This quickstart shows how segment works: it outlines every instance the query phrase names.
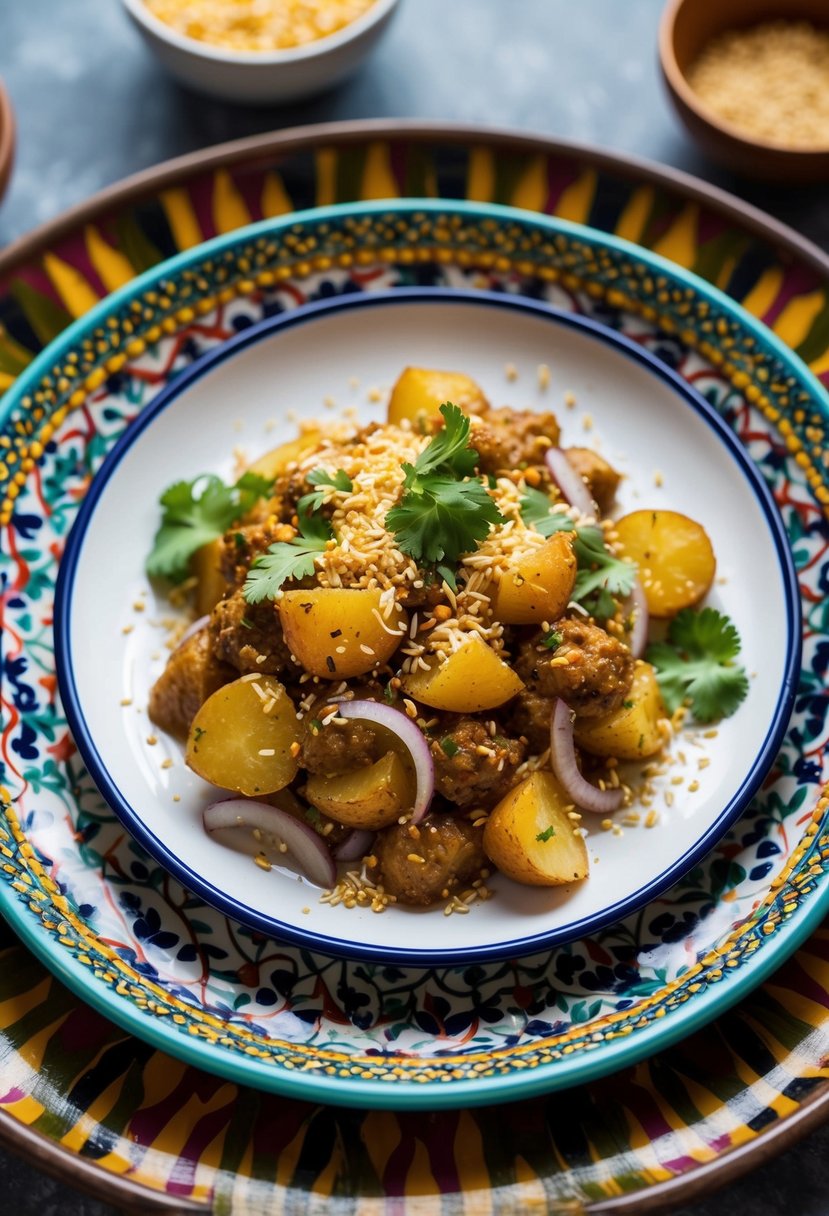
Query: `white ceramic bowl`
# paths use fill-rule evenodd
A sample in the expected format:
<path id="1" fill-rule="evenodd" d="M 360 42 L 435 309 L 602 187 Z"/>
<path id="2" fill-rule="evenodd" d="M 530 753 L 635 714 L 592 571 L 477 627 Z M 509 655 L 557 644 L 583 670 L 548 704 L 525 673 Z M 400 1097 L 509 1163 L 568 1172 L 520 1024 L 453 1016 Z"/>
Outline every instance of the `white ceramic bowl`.
<path id="1" fill-rule="evenodd" d="M 701 858 L 755 792 L 775 752 L 790 708 L 789 671 L 796 646 L 792 609 L 793 574 L 778 515 L 758 472 L 712 409 L 653 356 L 595 323 L 509 297 L 420 289 L 389 295 L 343 296 L 260 322 L 178 376 L 119 439 L 84 500 L 62 559 L 55 615 L 58 678 L 74 740 L 105 799 L 144 846 L 186 886 L 235 919 L 319 951 L 420 965 L 519 956 L 597 929 L 647 902 Z M 618 512 L 654 505 L 689 512 L 704 525 L 715 546 L 719 578 L 708 600 L 739 626 L 752 690 L 737 714 L 719 723 L 715 739 L 688 731 L 677 745 L 709 760 L 694 792 L 680 798 L 653 830 L 629 829 L 621 839 L 586 817 L 592 877 L 576 887 L 549 889 L 520 886 L 498 874 L 490 884 L 497 896 L 462 917 L 398 906 L 381 915 L 319 903 L 320 892 L 287 871 L 266 872 L 203 832 L 201 815 L 217 793 L 183 764 L 180 744 L 165 735 L 148 744 L 145 706 L 166 655 L 158 625 L 172 610 L 148 585 L 142 568 L 158 521 L 158 494 L 173 481 L 208 470 L 228 475 L 240 441 L 251 457 L 297 434 L 292 410 L 313 410 L 328 394 L 369 421 L 384 417 L 385 402 L 366 403 L 366 386 L 389 386 L 405 364 L 461 368 L 476 376 L 490 401 L 533 409 L 550 408 L 535 372 L 546 361 L 596 422 L 590 439 L 624 475 Z M 581 417 L 561 412 L 566 444 L 584 441 Z M 117 549 L 120 578 L 101 578 Z M 672 776 L 653 779 L 659 805 Z M 514 386 L 504 379 L 507 360 L 521 372 Z M 664 471 L 664 487 L 654 487 L 654 470 Z"/>
<path id="2" fill-rule="evenodd" d="M 182 83 L 201 92 L 231 101 L 252 104 L 294 101 L 321 91 L 339 82 L 358 68 L 380 38 L 395 10 L 399 0 L 376 0 L 364 15 L 331 35 L 299 47 L 271 52 L 228 50 L 182 35 L 154 16 L 142 0 L 123 0 L 126 11 L 150 48 L 165 68 Z"/>

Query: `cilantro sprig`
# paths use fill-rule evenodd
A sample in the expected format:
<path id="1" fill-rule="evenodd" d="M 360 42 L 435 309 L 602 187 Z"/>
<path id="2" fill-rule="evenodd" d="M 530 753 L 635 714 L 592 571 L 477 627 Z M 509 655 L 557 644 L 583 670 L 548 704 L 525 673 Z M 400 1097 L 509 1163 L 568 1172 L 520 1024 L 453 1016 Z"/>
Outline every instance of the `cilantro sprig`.
<path id="1" fill-rule="evenodd" d="M 210 474 L 200 475 L 190 481 L 179 481 L 168 487 L 160 497 L 163 514 L 146 567 L 148 575 L 180 582 L 188 575 L 190 558 L 204 545 L 222 536 L 229 527 L 247 514 L 259 498 L 265 497 L 271 492 L 273 481 L 247 471 L 234 485 L 228 486 L 217 476 Z"/>
<path id="2" fill-rule="evenodd" d="M 554 505 L 546 494 L 528 486 L 519 504 L 520 513 L 525 524 L 533 528 L 543 536 L 548 538 L 558 531 L 573 531 L 575 527 L 573 520 L 561 511 L 554 510 Z"/>
<path id="3" fill-rule="evenodd" d="M 645 657 L 656 667 L 658 682 L 667 707 L 672 713 L 688 699 L 696 721 L 705 723 L 733 715 L 748 693 L 748 679 L 744 668 L 734 663 L 742 648 L 739 633 L 729 617 L 709 606 L 699 611 L 684 608 L 671 622 L 666 641 L 651 644 Z"/>
<path id="4" fill-rule="evenodd" d="M 559 531 L 575 531 L 574 552 L 577 559 L 578 569 L 572 599 L 592 615 L 600 619 L 610 619 L 617 610 L 616 599 L 628 597 L 633 589 L 637 573 L 636 565 L 629 560 L 616 557 L 607 547 L 602 529 L 594 524 L 576 528 L 572 520 L 560 511 L 556 511 L 549 497 L 541 491 L 528 487 L 520 502 L 520 511 L 525 524 L 547 538 Z"/>
<path id="5" fill-rule="evenodd" d="M 309 473 L 306 480 L 314 487 L 330 487 L 345 492 L 351 492 L 354 484 L 343 469 L 337 469 L 333 475 L 323 468 L 319 467 Z M 299 514 L 310 514 L 320 509 L 324 498 L 325 489 L 316 489 L 301 497 L 297 504 L 297 510 Z"/>
<path id="6" fill-rule="evenodd" d="M 444 420 L 444 428 L 435 435 L 414 464 L 404 463 L 405 480 L 403 498 L 386 516 L 385 525 L 395 536 L 400 550 L 424 565 L 436 565 L 438 573 L 452 581 L 452 567 L 461 555 L 474 549 L 487 535 L 491 526 L 506 521 L 480 479 L 473 476 L 479 453 L 469 446 L 470 421 L 457 406 L 446 402 L 439 408 Z"/>
<path id="7" fill-rule="evenodd" d="M 634 562 L 617 557 L 607 548 L 601 528 L 591 525 L 577 529 L 574 551 L 579 565 L 572 598 L 594 616 L 601 619 L 607 619 L 613 616 L 617 609 L 616 598 L 624 599 L 632 593 L 637 575 L 637 568 Z"/>
<path id="8" fill-rule="evenodd" d="M 298 512 L 299 535 L 290 541 L 273 543 L 266 553 L 258 556 L 251 565 L 243 590 L 244 600 L 252 604 L 275 599 L 284 582 L 312 576 L 315 571 L 315 557 L 326 549 L 327 543 L 334 535 L 329 521 L 323 516 Z"/>

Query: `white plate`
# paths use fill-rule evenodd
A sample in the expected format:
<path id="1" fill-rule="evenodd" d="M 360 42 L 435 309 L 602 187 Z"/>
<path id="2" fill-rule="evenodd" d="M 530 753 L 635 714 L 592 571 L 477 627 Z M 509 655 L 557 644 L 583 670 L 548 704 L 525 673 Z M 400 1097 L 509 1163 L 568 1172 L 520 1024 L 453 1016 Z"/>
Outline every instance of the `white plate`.
<path id="1" fill-rule="evenodd" d="M 634 343 L 592 322 L 507 296 L 416 289 L 327 302 L 262 322 L 186 371 L 133 424 L 104 463 L 79 513 L 62 563 L 56 608 L 56 645 L 61 693 L 76 742 L 102 793 L 141 843 L 187 886 L 234 918 L 318 950 L 412 963 L 444 963 L 526 953 L 594 930 L 645 904 L 699 859 L 747 804 L 773 758 L 788 719 L 799 641 L 794 577 L 782 525 L 759 474 L 729 430 L 686 384 Z M 626 827 L 618 837 L 585 816 L 592 873 L 583 884 L 552 890 L 522 887 L 498 875 L 490 884 L 496 897 L 463 916 L 394 907 L 382 914 L 321 904 L 318 891 L 288 872 L 265 871 L 204 835 L 200 813 L 216 793 L 184 766 L 180 745 L 153 730 L 146 716 L 147 695 L 167 656 L 161 620 L 172 615 L 167 601 L 156 597 L 141 572 L 157 525 L 159 495 L 171 482 L 209 471 L 230 476 L 236 448 L 253 457 L 296 434 L 296 415 L 325 417 L 324 398 L 358 410 L 364 420 L 384 417 L 386 391 L 407 364 L 463 369 L 479 381 L 492 403 L 557 411 L 565 445 L 594 445 L 626 475 L 618 496 L 618 512 L 649 506 L 681 510 L 704 524 L 717 554 L 718 578 L 708 601 L 730 615 L 740 630 L 751 692 L 737 713 L 710 732 L 694 731 L 674 742 L 673 754 L 683 750 L 700 787 L 689 793 L 687 780 L 654 827 Z M 538 384 L 537 368 L 549 365 L 553 384 L 545 391 Z M 565 408 L 564 393 L 574 394 L 578 408 Z M 504 374 L 507 363 L 519 370 L 514 382 Z"/>

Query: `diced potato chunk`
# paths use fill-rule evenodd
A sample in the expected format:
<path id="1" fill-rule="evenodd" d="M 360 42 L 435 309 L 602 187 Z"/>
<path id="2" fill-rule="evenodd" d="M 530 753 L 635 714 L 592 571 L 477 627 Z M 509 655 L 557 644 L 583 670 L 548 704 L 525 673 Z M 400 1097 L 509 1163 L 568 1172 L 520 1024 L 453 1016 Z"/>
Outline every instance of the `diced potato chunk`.
<path id="1" fill-rule="evenodd" d="M 215 605 L 224 595 L 227 585 L 220 569 L 223 539 L 219 538 L 204 545 L 194 554 L 191 565 L 192 570 L 197 580 L 196 595 L 196 605 L 198 616 L 208 615 Z"/>
<path id="2" fill-rule="evenodd" d="M 290 464 L 299 460 L 319 444 L 322 435 L 319 430 L 312 429 L 302 433 L 298 438 L 288 441 L 265 453 L 250 465 L 247 471 L 256 474 L 269 480 L 273 480 L 284 472 Z"/>
<path id="3" fill-rule="evenodd" d="M 614 526 L 624 556 L 637 564 L 649 610 L 655 617 L 672 617 L 684 608 L 694 605 L 709 591 L 715 575 L 716 563 L 711 542 L 702 526 L 681 513 L 665 510 L 637 510 L 621 518 Z"/>
<path id="4" fill-rule="evenodd" d="M 306 788 L 307 801 L 330 818 L 354 828 L 376 830 L 394 823 L 411 805 L 413 791 L 412 784 L 400 757 L 391 751 L 370 767 L 335 777 L 316 775 L 309 777 Z"/>
<path id="5" fill-rule="evenodd" d="M 493 708 L 515 696 L 524 686 L 517 674 L 478 635 L 472 634 L 464 644 L 444 661 L 433 660 L 428 671 L 420 670 L 402 676 L 403 691 L 409 696 L 431 707 L 458 713 L 470 713 Z"/>
<path id="6" fill-rule="evenodd" d="M 568 818 L 567 810 L 572 805 L 565 791 L 551 773 L 538 771 L 534 773 L 505 796 L 492 811 L 485 826 L 483 841 L 485 851 L 500 871 L 519 883 L 538 886 L 555 886 L 581 881 L 588 876 L 589 862 L 584 839 L 575 830 L 576 824 Z"/>
<path id="7" fill-rule="evenodd" d="M 381 609 L 381 592 L 376 589 L 351 589 L 319 588 L 302 591 L 288 591 L 278 600 L 278 610 L 286 641 L 297 660 L 312 675 L 337 681 L 365 673 L 386 662 L 401 643 L 407 627 L 407 613 L 396 603 L 387 617 Z"/>
<path id="8" fill-rule="evenodd" d="M 424 420 L 438 417 L 440 405 L 450 402 L 461 408 L 465 413 L 482 414 L 490 407 L 477 383 L 466 374 L 413 367 L 407 367 L 401 374 L 393 388 L 388 407 L 388 423 L 399 425 L 404 419 L 410 421 L 415 427 Z"/>
<path id="9" fill-rule="evenodd" d="M 495 593 L 493 608 L 495 618 L 507 624 L 540 624 L 544 621 L 553 622 L 563 613 L 571 597 L 577 573 L 577 564 L 573 549 L 573 533 L 561 531 L 552 535 L 546 543 L 520 562 L 514 570 L 502 575 Z"/>
<path id="10" fill-rule="evenodd" d="M 299 744 L 300 734 L 294 705 L 282 685 L 272 676 L 262 675 L 252 679 L 247 675 L 226 685 L 211 695 L 200 708 L 192 723 L 187 742 L 186 763 L 200 776 L 213 784 L 250 796 L 269 794 L 286 787 L 296 775 L 298 764 L 291 747 Z"/>
<path id="11" fill-rule="evenodd" d="M 579 746 L 592 755 L 601 756 L 613 756 L 625 760 L 635 760 L 654 755 L 665 745 L 665 736 L 659 723 L 668 717 L 662 698 L 654 669 L 648 662 L 637 661 L 631 688 L 627 698 L 619 708 L 608 715 L 598 718 L 576 718 L 574 726 L 575 739 Z"/>

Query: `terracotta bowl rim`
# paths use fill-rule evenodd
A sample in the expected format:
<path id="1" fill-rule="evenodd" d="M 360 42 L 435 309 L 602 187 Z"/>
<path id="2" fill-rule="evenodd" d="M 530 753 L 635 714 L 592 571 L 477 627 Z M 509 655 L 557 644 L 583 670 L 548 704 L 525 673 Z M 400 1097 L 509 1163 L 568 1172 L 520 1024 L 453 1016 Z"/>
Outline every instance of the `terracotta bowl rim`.
<path id="1" fill-rule="evenodd" d="M 0 199 L 4 195 L 8 182 L 15 150 L 16 128 L 14 113 L 9 94 L 0 79 Z"/>
<path id="2" fill-rule="evenodd" d="M 677 61 L 674 48 L 674 34 L 676 19 L 681 9 L 690 0 L 669 0 L 663 9 L 658 32 L 658 48 L 661 67 L 669 88 L 696 117 L 710 129 L 747 149 L 800 163 L 829 157 L 829 142 L 818 147 L 796 147 L 752 137 L 720 116 L 703 102 L 689 84 Z"/>

